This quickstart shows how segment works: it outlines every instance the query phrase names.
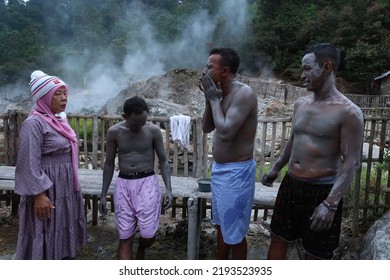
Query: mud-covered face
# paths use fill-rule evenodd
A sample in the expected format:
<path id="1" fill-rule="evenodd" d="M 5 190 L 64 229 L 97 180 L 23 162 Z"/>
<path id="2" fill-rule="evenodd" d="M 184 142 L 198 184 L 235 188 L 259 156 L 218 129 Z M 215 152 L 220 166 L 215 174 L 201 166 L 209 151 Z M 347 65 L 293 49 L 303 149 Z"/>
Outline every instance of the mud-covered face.
<path id="1" fill-rule="evenodd" d="M 315 91 L 321 89 L 325 79 L 325 74 L 324 67 L 320 66 L 316 61 L 316 57 L 315 57 L 314 53 L 309 53 L 304 56 L 302 60 L 302 70 L 301 79 L 304 85 L 308 91 Z"/>
<path id="2" fill-rule="evenodd" d="M 221 56 L 218 54 L 213 54 L 209 56 L 206 66 L 203 70 L 202 73 L 203 75 L 207 74 L 211 77 L 215 84 L 218 84 L 221 80 L 223 72 L 225 67 L 222 66 L 221 61 Z"/>
<path id="3" fill-rule="evenodd" d="M 68 95 L 67 91 L 65 87 L 59 87 L 61 88 L 57 89 L 52 98 L 51 103 L 51 110 L 55 113 L 60 113 L 65 111 L 67 103 L 67 99 Z"/>
<path id="4" fill-rule="evenodd" d="M 144 111 L 143 112 L 139 114 L 133 113 L 129 116 L 124 115 L 126 116 L 125 117 L 127 125 L 132 131 L 136 132 L 140 131 L 145 124 L 147 120 L 147 113 L 148 112 Z"/>

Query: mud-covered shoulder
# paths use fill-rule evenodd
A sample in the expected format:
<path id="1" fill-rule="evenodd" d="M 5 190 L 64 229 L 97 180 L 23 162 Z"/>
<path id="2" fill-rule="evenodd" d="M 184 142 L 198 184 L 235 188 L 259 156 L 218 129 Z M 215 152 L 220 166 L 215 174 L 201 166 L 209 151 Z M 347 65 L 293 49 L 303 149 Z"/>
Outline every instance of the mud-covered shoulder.
<path id="1" fill-rule="evenodd" d="M 313 95 L 309 95 L 307 96 L 303 96 L 297 99 L 294 103 L 294 110 L 303 105 L 304 105 L 308 104 L 313 103 Z"/>
<path id="2" fill-rule="evenodd" d="M 153 123 L 149 121 L 147 122 L 146 122 L 145 126 L 149 129 L 150 129 L 151 132 L 157 133 L 161 133 L 160 127 Z"/>
<path id="3" fill-rule="evenodd" d="M 235 102 L 243 103 L 246 104 L 250 104 L 252 108 L 257 110 L 257 104 L 258 100 L 257 95 L 249 85 L 239 82 L 238 83 L 238 87 L 235 92 L 239 94 L 235 94 Z"/>
<path id="4" fill-rule="evenodd" d="M 121 121 L 121 122 L 115 124 L 109 127 L 107 131 L 107 136 L 116 135 L 120 130 L 125 128 L 125 121 Z"/>
<path id="5" fill-rule="evenodd" d="M 364 120 L 363 113 L 360 107 L 358 106 L 350 100 L 348 99 L 346 102 L 345 111 L 346 109 L 346 118 L 350 117 L 358 119 L 359 121 L 363 123 Z"/>
<path id="6" fill-rule="evenodd" d="M 237 83 L 238 87 L 237 91 L 242 92 L 244 92 L 250 94 L 255 94 L 252 88 L 248 85 L 244 83 L 238 81 Z"/>

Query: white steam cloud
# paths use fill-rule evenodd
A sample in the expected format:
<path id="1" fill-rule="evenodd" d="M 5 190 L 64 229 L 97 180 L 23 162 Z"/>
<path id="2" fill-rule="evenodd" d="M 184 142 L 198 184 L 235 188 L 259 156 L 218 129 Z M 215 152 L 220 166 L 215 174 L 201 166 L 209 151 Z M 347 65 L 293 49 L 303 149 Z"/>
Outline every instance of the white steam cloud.
<path id="1" fill-rule="evenodd" d="M 235 48 L 247 33 L 248 7 L 247 0 L 218 0 L 219 7 L 215 17 L 211 17 L 207 11 L 201 10 L 189 17 L 184 26 L 178 40 L 166 43 L 159 43 L 156 39 L 157 35 L 144 11 L 149 8 L 140 2 L 134 2 L 128 12 L 129 21 L 139 28 L 136 33 L 131 35 L 127 45 L 128 52 L 121 67 L 114 66 L 112 55 L 108 53 L 101 55 L 99 61 L 81 77 L 84 81 L 83 88 L 72 88 L 72 81 L 66 80 L 70 88 L 70 96 L 67 111 L 74 113 L 82 113 L 86 111 L 97 111 L 111 98 L 116 96 L 120 91 L 128 87 L 130 83 L 142 79 L 146 79 L 154 75 L 158 75 L 175 68 L 183 68 L 202 69 L 206 63 L 210 46 L 229 46 Z M 82 53 L 75 56 L 69 56 L 62 64 L 69 77 L 77 69 L 81 68 L 85 59 Z M 217 41 L 213 42 L 217 27 L 219 32 Z M 219 38 L 228 38 L 222 42 Z M 56 73 L 47 73 L 54 76 Z M 89 50 L 84 50 L 85 55 Z"/>

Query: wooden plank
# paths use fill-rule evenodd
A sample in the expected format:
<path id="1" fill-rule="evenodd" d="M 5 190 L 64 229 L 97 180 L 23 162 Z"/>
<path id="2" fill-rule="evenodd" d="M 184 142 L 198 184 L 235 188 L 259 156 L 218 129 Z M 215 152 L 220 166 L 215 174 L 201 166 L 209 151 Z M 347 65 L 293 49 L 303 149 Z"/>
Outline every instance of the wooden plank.
<path id="1" fill-rule="evenodd" d="M 198 188 L 197 178 L 189 177 L 185 177 L 171 176 L 172 191 L 173 197 L 183 197 L 181 198 L 198 197 L 204 199 L 211 199 L 212 195 L 211 192 L 200 192 Z M 85 195 L 100 195 L 103 175 L 103 170 L 97 169 L 79 169 L 79 175 L 81 190 Z M 273 208 L 276 196 L 279 186 L 279 184 L 274 183 L 275 187 L 268 187 L 263 185 L 259 182 L 256 182 L 254 200 L 254 204 L 260 207 L 269 208 Z M 14 179 L 15 167 L 9 166 L 0 166 L 0 190 L 14 190 Z M 118 173 L 116 170 L 111 183 L 107 195 L 113 195 L 116 180 Z M 165 194 L 165 187 L 161 174 L 156 176 L 161 187 L 161 191 Z"/>

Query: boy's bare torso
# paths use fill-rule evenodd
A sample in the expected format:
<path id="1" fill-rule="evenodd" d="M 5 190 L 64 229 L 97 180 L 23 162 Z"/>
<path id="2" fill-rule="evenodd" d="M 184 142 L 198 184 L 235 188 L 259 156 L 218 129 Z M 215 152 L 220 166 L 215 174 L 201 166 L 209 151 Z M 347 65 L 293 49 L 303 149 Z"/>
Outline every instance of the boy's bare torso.
<path id="1" fill-rule="evenodd" d="M 155 152 L 154 145 L 154 135 L 153 130 L 158 128 L 151 123 L 147 122 L 140 131 L 135 132 L 130 129 L 122 121 L 116 129 L 116 133 L 117 153 L 119 161 L 119 169 L 123 172 L 140 172 L 154 169 Z"/>

